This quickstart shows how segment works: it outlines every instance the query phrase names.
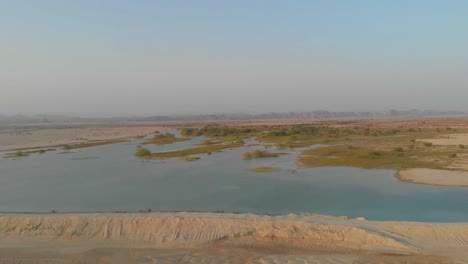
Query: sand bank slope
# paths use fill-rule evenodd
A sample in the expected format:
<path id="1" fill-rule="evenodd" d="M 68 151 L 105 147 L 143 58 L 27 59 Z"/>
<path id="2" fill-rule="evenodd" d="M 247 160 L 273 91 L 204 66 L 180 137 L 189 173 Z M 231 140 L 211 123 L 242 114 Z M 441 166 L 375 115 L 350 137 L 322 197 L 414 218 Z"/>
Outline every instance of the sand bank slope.
<path id="1" fill-rule="evenodd" d="M 197 213 L 177 213 L 171 214 L 153 213 L 147 214 L 92 215 L 0 216 L 0 261 L 9 260 L 13 256 L 39 260 L 60 259 L 64 264 L 68 261 L 96 260 L 112 263 L 120 262 L 125 263 L 137 262 L 144 263 L 218 263 L 230 260 L 240 263 L 282 263 L 286 261 L 293 263 L 367 263 L 377 260 L 387 260 L 391 259 L 392 263 L 414 263 L 429 258 L 440 263 L 451 263 L 452 258 L 462 261 L 468 261 L 468 224 L 435 224 L 363 221 L 311 215 L 269 217 L 271 216 Z"/>
<path id="2" fill-rule="evenodd" d="M 30 217 L 23 217 L 5 216 L 0 218 L 0 238 L 47 238 L 63 240 L 86 240 L 101 241 L 105 240 L 118 244 L 122 242 L 137 245 L 164 248 L 175 246 L 194 246 L 210 242 L 251 238 L 265 240 L 283 241 L 299 247 L 319 246 L 324 249 L 329 247 L 333 252 L 340 249 L 347 250 L 378 249 L 410 250 L 411 247 L 389 238 L 381 236 L 354 226 L 344 226 L 329 224 L 312 223 L 307 221 L 275 219 L 268 218 L 260 219 L 255 218 L 247 219 L 238 218 L 190 217 L 171 216 L 163 217 L 153 217 L 137 215 L 109 216 L 67 216 Z"/>
<path id="3" fill-rule="evenodd" d="M 427 169 L 420 168 L 416 169 L 411 169 L 400 171 L 398 172 L 397 176 L 400 180 L 408 182 L 426 184 L 442 186 L 451 186 L 468 187 L 468 172 L 464 171 L 455 171 L 445 170 Z"/>

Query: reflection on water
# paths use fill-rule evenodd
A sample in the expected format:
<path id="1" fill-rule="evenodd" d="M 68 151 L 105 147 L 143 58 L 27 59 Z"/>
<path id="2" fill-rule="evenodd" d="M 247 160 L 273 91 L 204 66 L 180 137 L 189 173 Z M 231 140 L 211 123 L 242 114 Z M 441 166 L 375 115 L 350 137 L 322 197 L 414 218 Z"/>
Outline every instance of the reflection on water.
<path id="1" fill-rule="evenodd" d="M 296 167 L 294 153 L 275 158 L 269 158 L 244 161 L 241 153 L 260 147 L 233 149 L 210 155 L 200 155 L 201 159 L 192 163 L 176 159 L 149 161 L 143 161 L 133 156 L 139 141 L 130 142 L 75 150 L 67 154 L 48 153 L 19 159 L 0 159 L 0 211 L 16 212 L 25 211 L 35 212 L 66 211 L 163 210 L 215 211 L 246 212 L 278 214 L 299 213 L 307 212 L 355 217 L 362 216 L 369 219 L 378 220 L 453 221 L 468 221 L 468 188 L 442 187 L 412 184 L 399 182 L 390 170 L 366 170 L 338 167 L 306 169 Z M 200 137 L 189 141 L 160 146 L 147 145 L 153 151 L 167 151 L 186 148 L 207 139 Z M 248 167 L 273 166 L 282 168 L 279 172 L 263 173 L 248 172 Z"/>

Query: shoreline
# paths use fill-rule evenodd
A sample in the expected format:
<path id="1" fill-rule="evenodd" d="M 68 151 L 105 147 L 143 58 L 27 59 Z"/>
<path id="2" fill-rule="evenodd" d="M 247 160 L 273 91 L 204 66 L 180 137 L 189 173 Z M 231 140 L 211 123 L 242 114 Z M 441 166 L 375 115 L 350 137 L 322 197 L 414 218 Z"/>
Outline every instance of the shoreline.
<path id="1" fill-rule="evenodd" d="M 415 168 L 395 172 L 395 177 L 403 182 L 417 184 L 448 187 L 468 187 L 468 171 L 446 170 L 440 170 L 424 168 Z"/>
<path id="2" fill-rule="evenodd" d="M 64 211 L 48 212 L 0 212 L 0 219 L 4 217 L 25 218 L 44 217 L 58 218 L 63 217 L 108 217 L 113 218 L 138 217 L 151 218 L 174 217 L 187 217 L 191 218 L 195 217 L 212 218 L 227 218 L 242 219 L 246 218 L 273 219 L 306 219 L 311 220 L 324 219 L 338 221 L 357 221 L 377 223 L 399 223 L 423 225 L 453 225 L 464 224 L 468 225 L 468 220 L 464 221 L 427 221 L 405 220 L 378 220 L 368 219 L 361 216 L 355 217 L 351 217 L 344 215 L 332 215 L 308 212 L 299 213 L 279 214 L 248 212 L 238 212 L 196 211 L 179 210 L 157 211 L 149 211 L 140 210 L 136 211 L 72 211 L 68 212 Z"/>
<path id="3" fill-rule="evenodd" d="M 415 168 L 400 170 L 396 169 L 380 168 L 382 169 L 395 171 L 394 176 L 396 178 L 400 181 L 406 183 L 426 185 L 434 186 L 451 187 L 459 187 L 464 188 L 468 187 L 468 171 L 456 170 L 447 170 L 424 168 Z M 361 167 L 351 166 L 332 166 L 335 167 L 346 167 L 367 170 L 379 170 L 379 168 L 374 168 L 370 169 Z M 303 168 L 321 168 L 319 167 L 312 167 L 305 165 L 300 161 L 296 159 L 298 165 Z M 328 166 L 320 166 L 322 168 Z"/>
<path id="4" fill-rule="evenodd" d="M 144 125 L 122 124 L 114 125 L 84 126 L 62 127 L 43 127 L 30 129 L 22 127 L 16 128 L 6 128 L 0 129 L 0 152 L 6 152 L 11 151 L 58 147 L 71 144 L 84 144 L 98 142 L 111 142 L 115 140 L 122 140 L 136 138 L 146 136 L 158 131 L 166 132 L 172 128 L 158 125 Z"/>

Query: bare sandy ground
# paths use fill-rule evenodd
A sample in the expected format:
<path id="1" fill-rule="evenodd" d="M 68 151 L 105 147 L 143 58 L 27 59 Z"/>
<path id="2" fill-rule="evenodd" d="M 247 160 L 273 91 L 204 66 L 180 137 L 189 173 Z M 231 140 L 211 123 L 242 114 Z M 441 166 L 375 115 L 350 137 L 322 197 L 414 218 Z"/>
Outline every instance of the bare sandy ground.
<path id="1" fill-rule="evenodd" d="M 60 127 L 56 128 L 44 127 L 34 127 L 4 128 L 0 130 L 0 151 L 24 148 L 46 147 L 69 144 L 106 140 L 132 138 L 143 136 L 159 131 L 165 131 L 169 129 L 163 126 L 151 125 L 114 125 L 110 126 L 101 125 L 103 126 L 73 127 Z"/>
<path id="2" fill-rule="evenodd" d="M 437 170 L 435 169 L 425 169 L 422 168 L 418 169 L 411 169 L 400 171 L 398 172 L 397 176 L 400 180 L 408 182 L 426 184 L 442 186 L 451 186 L 468 187 L 468 172 L 464 171 Z"/>
<path id="3" fill-rule="evenodd" d="M 431 143 L 435 145 L 468 145 L 468 134 L 449 134 L 442 137 L 431 139 L 419 139 L 418 141 L 430 142 Z"/>
<path id="4" fill-rule="evenodd" d="M 122 214 L 22 215 L 0 215 L 0 263 L 468 263 L 468 223 L 442 223 L 380 222 L 315 215 L 270 216 L 247 214 L 183 213 L 163 213 L 131 214 Z"/>
<path id="5" fill-rule="evenodd" d="M 454 169 L 459 169 L 457 170 L 441 170 L 421 168 L 411 169 L 400 171 L 396 175 L 401 181 L 423 184 L 427 184 L 441 186 L 449 186 L 468 187 L 468 163 L 465 155 L 460 155 L 454 164 L 454 165 L 449 168 Z M 451 146 L 468 145 L 468 134 L 449 134 L 433 139 L 418 139 L 418 141 L 429 142 L 434 145 L 445 146 Z"/>

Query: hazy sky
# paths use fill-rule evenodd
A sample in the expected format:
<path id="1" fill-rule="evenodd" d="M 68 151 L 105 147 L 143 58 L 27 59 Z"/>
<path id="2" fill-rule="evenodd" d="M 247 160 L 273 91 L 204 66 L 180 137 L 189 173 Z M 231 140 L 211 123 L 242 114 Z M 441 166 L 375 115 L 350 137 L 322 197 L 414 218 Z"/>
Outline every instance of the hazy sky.
<path id="1" fill-rule="evenodd" d="M 130 1 L 68 0 L 46 1 L 0 0 L 0 114 L 31 113 L 73 113 L 83 115 L 141 115 L 238 112 L 307 111 L 320 109 L 342 111 L 403 109 L 468 110 L 468 1 L 462 0 L 393 0 L 389 1 L 329 0 L 275 0 L 196 1 L 166 0 Z"/>

